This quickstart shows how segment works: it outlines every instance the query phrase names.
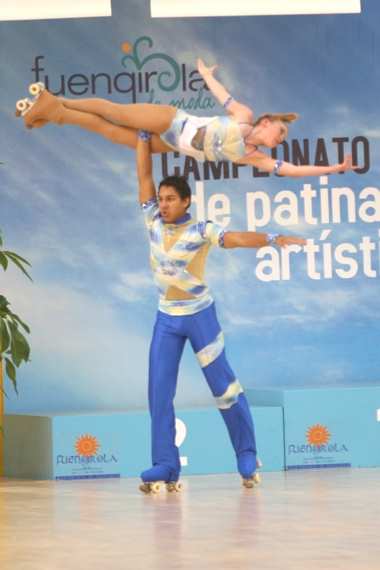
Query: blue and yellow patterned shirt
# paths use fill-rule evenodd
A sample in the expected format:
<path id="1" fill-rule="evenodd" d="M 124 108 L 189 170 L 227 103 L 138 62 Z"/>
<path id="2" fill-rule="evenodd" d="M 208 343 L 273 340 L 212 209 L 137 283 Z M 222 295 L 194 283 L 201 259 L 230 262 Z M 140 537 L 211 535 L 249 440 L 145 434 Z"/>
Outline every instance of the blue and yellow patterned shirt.
<path id="1" fill-rule="evenodd" d="M 208 288 L 204 281 L 204 272 L 207 255 L 211 246 L 224 247 L 224 229 L 219 225 L 211 221 L 196 222 L 188 214 L 182 219 L 173 224 L 164 223 L 159 212 L 158 204 L 156 198 L 142 204 L 146 225 L 149 232 L 151 250 L 150 255 L 150 260 L 155 282 L 159 290 L 159 310 L 172 315 L 187 315 L 196 313 L 210 305 L 213 301 Z"/>

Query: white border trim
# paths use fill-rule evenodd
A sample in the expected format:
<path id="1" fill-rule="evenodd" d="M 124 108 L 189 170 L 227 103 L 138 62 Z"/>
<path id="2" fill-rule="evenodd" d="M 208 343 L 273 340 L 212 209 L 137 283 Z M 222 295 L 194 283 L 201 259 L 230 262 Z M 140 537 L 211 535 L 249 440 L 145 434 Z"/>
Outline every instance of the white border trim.
<path id="1" fill-rule="evenodd" d="M 249 16 L 327 14 L 361 13 L 361 0 L 246 0 L 208 0 L 206 3 L 205 0 L 151 0 L 151 15 L 153 18 L 170 17 L 196 17 L 219 16 Z"/>
<path id="2" fill-rule="evenodd" d="M 0 0 L 0 21 L 36 20 L 92 17 L 107 17 L 112 15 L 111 0 Z"/>

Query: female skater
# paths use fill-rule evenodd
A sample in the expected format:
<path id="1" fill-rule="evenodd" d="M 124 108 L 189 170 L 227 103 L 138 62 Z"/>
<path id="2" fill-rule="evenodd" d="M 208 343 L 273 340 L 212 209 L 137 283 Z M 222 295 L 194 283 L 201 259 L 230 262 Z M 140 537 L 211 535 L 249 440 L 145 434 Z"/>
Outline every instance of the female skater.
<path id="1" fill-rule="evenodd" d="M 17 115 L 23 114 L 26 128 L 40 127 L 49 122 L 74 125 L 99 134 L 115 143 L 137 148 L 137 130 L 143 129 L 153 133 L 151 147 L 153 153 L 169 152 L 174 150 L 202 161 L 206 160 L 213 161 L 229 160 L 238 164 L 253 165 L 261 170 L 292 177 L 317 176 L 352 170 L 352 159 L 347 155 L 342 163 L 329 166 L 296 165 L 283 161 L 273 159 L 259 149 L 259 147 L 273 148 L 284 141 L 288 133 L 288 124 L 297 119 L 296 113 L 280 114 L 266 114 L 254 119 L 252 109 L 234 100 L 219 81 L 215 79 L 214 72 L 217 66 L 207 67 L 202 60 L 198 59 L 198 71 L 213 94 L 226 110 L 227 116 L 201 117 L 193 116 L 171 105 L 145 104 L 118 104 L 100 98 L 84 99 L 59 99 L 45 90 L 43 84 L 36 84 L 37 97 L 34 102 L 26 100 L 17 103 Z"/>

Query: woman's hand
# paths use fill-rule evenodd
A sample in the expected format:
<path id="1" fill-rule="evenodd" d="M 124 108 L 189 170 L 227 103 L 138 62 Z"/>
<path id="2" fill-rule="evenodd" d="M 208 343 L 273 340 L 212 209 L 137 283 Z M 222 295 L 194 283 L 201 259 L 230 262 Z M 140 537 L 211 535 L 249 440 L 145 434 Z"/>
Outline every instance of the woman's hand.
<path id="1" fill-rule="evenodd" d="M 300 245 L 298 246 L 306 245 L 306 240 L 303 238 L 298 237 L 294 236 L 288 236 L 278 235 L 274 241 L 275 245 L 276 245 L 282 248 L 285 248 L 290 245 Z"/>
<path id="2" fill-rule="evenodd" d="M 214 65 L 210 67 L 207 67 L 204 62 L 201 58 L 197 58 L 197 67 L 198 71 L 202 77 L 209 75 L 213 76 L 214 73 L 218 66 L 219 65 Z"/>
<path id="3" fill-rule="evenodd" d="M 352 161 L 352 155 L 346 155 L 343 162 L 339 164 L 337 164 L 335 168 L 335 172 L 344 172 L 358 169 L 360 167 L 358 166 L 353 166 Z"/>

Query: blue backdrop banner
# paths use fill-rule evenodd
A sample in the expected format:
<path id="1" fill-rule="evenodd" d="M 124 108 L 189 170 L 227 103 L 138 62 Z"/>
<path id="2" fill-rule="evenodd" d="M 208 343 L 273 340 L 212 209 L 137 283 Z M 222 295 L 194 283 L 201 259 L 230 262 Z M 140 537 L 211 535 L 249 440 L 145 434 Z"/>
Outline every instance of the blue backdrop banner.
<path id="1" fill-rule="evenodd" d="M 78 413 L 145 409 L 149 343 L 158 297 L 150 274 L 148 242 L 137 200 L 137 186 L 134 150 L 75 127 L 50 124 L 29 131 L 14 113 L 16 100 L 28 96 L 28 84 L 41 80 L 54 93 L 65 98 L 104 97 L 120 103 L 149 102 L 167 103 L 201 116 L 224 113 L 196 69 L 197 56 L 209 65 L 219 63 L 218 77 L 235 98 L 253 108 L 255 116 L 268 112 L 297 112 L 301 117 L 291 126 L 286 140 L 267 154 L 297 164 L 329 165 L 341 161 L 344 154 L 351 154 L 358 167 L 354 172 L 311 178 L 286 178 L 230 162 L 204 163 L 173 153 L 154 156 L 154 175 L 157 182 L 169 172 L 188 176 L 193 192 L 192 215 L 199 219 L 213 219 L 228 229 L 293 234 L 307 238 L 306 246 L 275 249 L 214 251 L 209 261 L 208 281 L 214 293 L 232 367 L 245 388 L 356 387 L 379 384 L 379 279 L 380 269 L 379 104 L 380 6 L 377 0 L 366 0 L 361 14 L 226 18 L 151 19 L 149 0 L 113 0 L 111 18 L 78 19 L 0 23 L 2 84 L 0 107 L 0 124 L 3 141 L 0 158 L 0 225 L 8 247 L 32 261 L 33 284 L 11 269 L 1 276 L 0 293 L 5 294 L 15 310 L 31 327 L 32 361 L 19 369 L 20 397 L 9 391 L 7 412 Z M 183 359 L 176 403 L 183 407 L 210 406 L 212 400 L 191 350 L 186 351 Z M 338 443 L 344 445 L 346 435 L 340 434 Z"/>

